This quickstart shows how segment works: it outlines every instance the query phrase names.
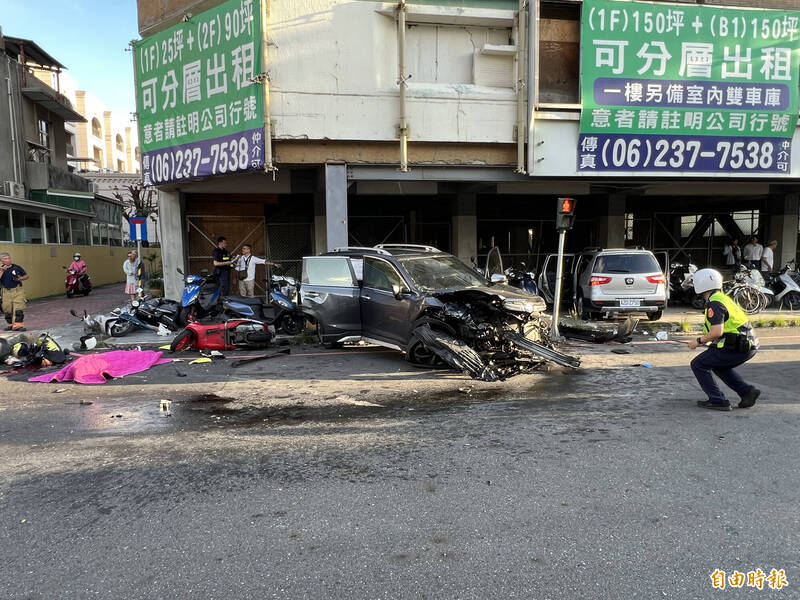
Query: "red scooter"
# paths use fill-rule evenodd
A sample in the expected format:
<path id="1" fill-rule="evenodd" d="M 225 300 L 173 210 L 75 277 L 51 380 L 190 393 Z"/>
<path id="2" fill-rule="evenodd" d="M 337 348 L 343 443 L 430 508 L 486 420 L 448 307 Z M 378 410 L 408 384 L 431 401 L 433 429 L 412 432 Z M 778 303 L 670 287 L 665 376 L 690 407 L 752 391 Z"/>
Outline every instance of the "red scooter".
<path id="1" fill-rule="evenodd" d="M 205 350 L 232 350 L 238 348 L 250 349 L 266 347 L 274 337 L 275 333 L 274 326 L 267 325 L 263 322 L 250 319 L 233 319 L 224 322 L 212 323 L 202 323 L 191 320 L 183 330 L 179 332 L 172 342 L 170 348 L 174 352 L 192 349 Z"/>
<path id="2" fill-rule="evenodd" d="M 77 294 L 81 294 L 86 297 L 91 292 L 92 288 L 91 280 L 88 274 L 86 273 L 78 275 L 75 270 L 69 269 L 66 267 L 61 267 L 67 270 L 67 275 L 65 280 L 66 294 L 67 298 L 70 298 Z"/>

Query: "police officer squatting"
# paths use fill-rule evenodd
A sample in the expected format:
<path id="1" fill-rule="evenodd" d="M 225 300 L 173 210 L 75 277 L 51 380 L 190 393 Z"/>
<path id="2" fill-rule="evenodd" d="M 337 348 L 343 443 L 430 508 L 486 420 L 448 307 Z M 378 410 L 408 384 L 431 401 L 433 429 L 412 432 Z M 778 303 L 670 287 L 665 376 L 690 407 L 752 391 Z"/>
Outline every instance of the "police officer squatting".
<path id="1" fill-rule="evenodd" d="M 722 275 L 714 269 L 701 269 L 694 275 L 694 290 L 705 299 L 705 316 L 703 335 L 689 342 L 689 347 L 693 349 L 707 345 L 707 349 L 691 361 L 692 371 L 709 399 L 697 401 L 699 407 L 730 412 L 732 406 L 714 379 L 712 372 L 741 398 L 737 408 L 751 408 L 762 392 L 756 387 L 745 382 L 734 369 L 754 357 L 758 349 L 758 341 L 746 314 L 734 300 L 722 292 Z"/>

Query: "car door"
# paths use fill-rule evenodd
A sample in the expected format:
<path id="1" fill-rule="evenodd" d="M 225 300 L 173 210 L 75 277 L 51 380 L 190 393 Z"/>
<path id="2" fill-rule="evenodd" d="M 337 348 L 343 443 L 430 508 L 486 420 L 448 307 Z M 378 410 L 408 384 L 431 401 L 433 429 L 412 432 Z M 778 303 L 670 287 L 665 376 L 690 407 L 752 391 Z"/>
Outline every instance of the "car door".
<path id="1" fill-rule="evenodd" d="M 489 252 L 484 273 L 485 278 L 491 281 L 491 276 L 497 274 L 504 275 L 503 264 L 499 248 L 495 246 Z"/>
<path id="2" fill-rule="evenodd" d="M 361 305 L 362 337 L 403 348 L 411 336 L 412 318 L 416 305 L 411 287 L 391 262 L 380 257 L 364 256 L 363 279 L 360 299 Z M 400 297 L 395 296 L 393 286 L 398 286 L 401 291 Z"/>
<path id="3" fill-rule="evenodd" d="M 302 280 L 299 293 L 302 312 L 317 323 L 322 341 L 327 343 L 337 341 L 344 337 L 361 335 L 362 329 L 359 298 L 360 292 L 351 259 L 345 256 L 316 256 L 303 258 Z"/>
<path id="4" fill-rule="evenodd" d="M 538 284 L 539 292 L 548 304 L 553 304 L 555 293 L 558 254 L 551 254 L 546 256 L 541 269 L 538 279 Z M 570 253 L 565 253 L 564 258 L 562 282 L 562 300 L 567 299 L 572 300 L 572 267 L 575 255 Z"/>

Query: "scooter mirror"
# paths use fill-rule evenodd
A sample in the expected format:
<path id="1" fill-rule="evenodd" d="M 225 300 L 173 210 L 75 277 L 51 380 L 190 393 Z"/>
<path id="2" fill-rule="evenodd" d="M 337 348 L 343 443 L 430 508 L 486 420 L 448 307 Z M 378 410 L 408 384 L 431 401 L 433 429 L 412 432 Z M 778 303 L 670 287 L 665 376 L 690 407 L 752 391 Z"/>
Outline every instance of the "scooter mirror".
<path id="1" fill-rule="evenodd" d="M 184 274 L 181 268 L 177 268 L 176 270 L 178 274 L 183 275 L 184 275 Z"/>
<path id="2" fill-rule="evenodd" d="M 70 309 L 70 314 L 75 317 L 79 317 L 78 316 L 74 309 Z"/>

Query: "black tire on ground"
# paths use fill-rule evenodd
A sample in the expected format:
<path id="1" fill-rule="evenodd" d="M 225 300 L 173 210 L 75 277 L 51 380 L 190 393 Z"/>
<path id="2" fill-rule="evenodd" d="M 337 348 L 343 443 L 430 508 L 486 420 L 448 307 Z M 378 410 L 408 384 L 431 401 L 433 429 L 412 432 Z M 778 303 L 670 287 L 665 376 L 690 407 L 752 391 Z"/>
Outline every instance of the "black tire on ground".
<path id="1" fill-rule="evenodd" d="M 582 292 L 577 295 L 575 306 L 578 317 L 582 320 L 591 320 L 592 316 L 591 311 L 587 310 L 585 306 L 585 302 Z"/>
<path id="2" fill-rule="evenodd" d="M 304 329 L 305 323 L 305 318 L 301 316 L 287 315 L 282 318 L 281 324 L 281 328 L 287 335 L 297 335 Z"/>
<path id="3" fill-rule="evenodd" d="M 325 330 L 324 325 L 321 321 L 317 321 L 316 325 L 317 329 L 317 336 L 319 344 L 328 349 L 339 349 L 343 347 L 343 344 L 339 342 L 327 342 L 323 341 L 323 337 L 325 334 Z"/>
<path id="4" fill-rule="evenodd" d="M 658 311 L 651 312 L 647 314 L 647 317 L 649 321 L 657 321 L 661 319 L 663 315 L 663 311 L 662 310 L 658 310 Z"/>
<path id="5" fill-rule="evenodd" d="M 86 289 L 83 293 L 83 297 L 88 296 L 91 291 L 90 287 L 89 289 Z"/>
<path id="6" fill-rule="evenodd" d="M 417 339 L 413 339 L 405 355 L 405 359 L 412 364 L 427 367 L 432 367 L 442 364 L 442 361 L 419 340 Z"/>
<path id="7" fill-rule="evenodd" d="M 703 309 L 705 306 L 705 301 L 702 296 L 703 295 L 697 294 L 692 294 L 690 301 L 691 306 L 696 309 Z"/>
<path id="8" fill-rule="evenodd" d="M 196 335 L 194 331 L 190 329 L 184 329 L 174 338 L 170 346 L 170 350 L 173 352 L 178 352 L 191 349 L 193 348 L 196 342 Z"/>
<path id="9" fill-rule="evenodd" d="M 126 335 L 132 331 L 135 326 L 133 322 L 121 319 L 117 319 L 110 327 L 109 333 L 113 337 L 122 337 Z"/>
<path id="10" fill-rule="evenodd" d="M 74 291 L 70 289 L 66 291 L 66 297 L 68 298 L 72 298 L 74 294 Z"/>

